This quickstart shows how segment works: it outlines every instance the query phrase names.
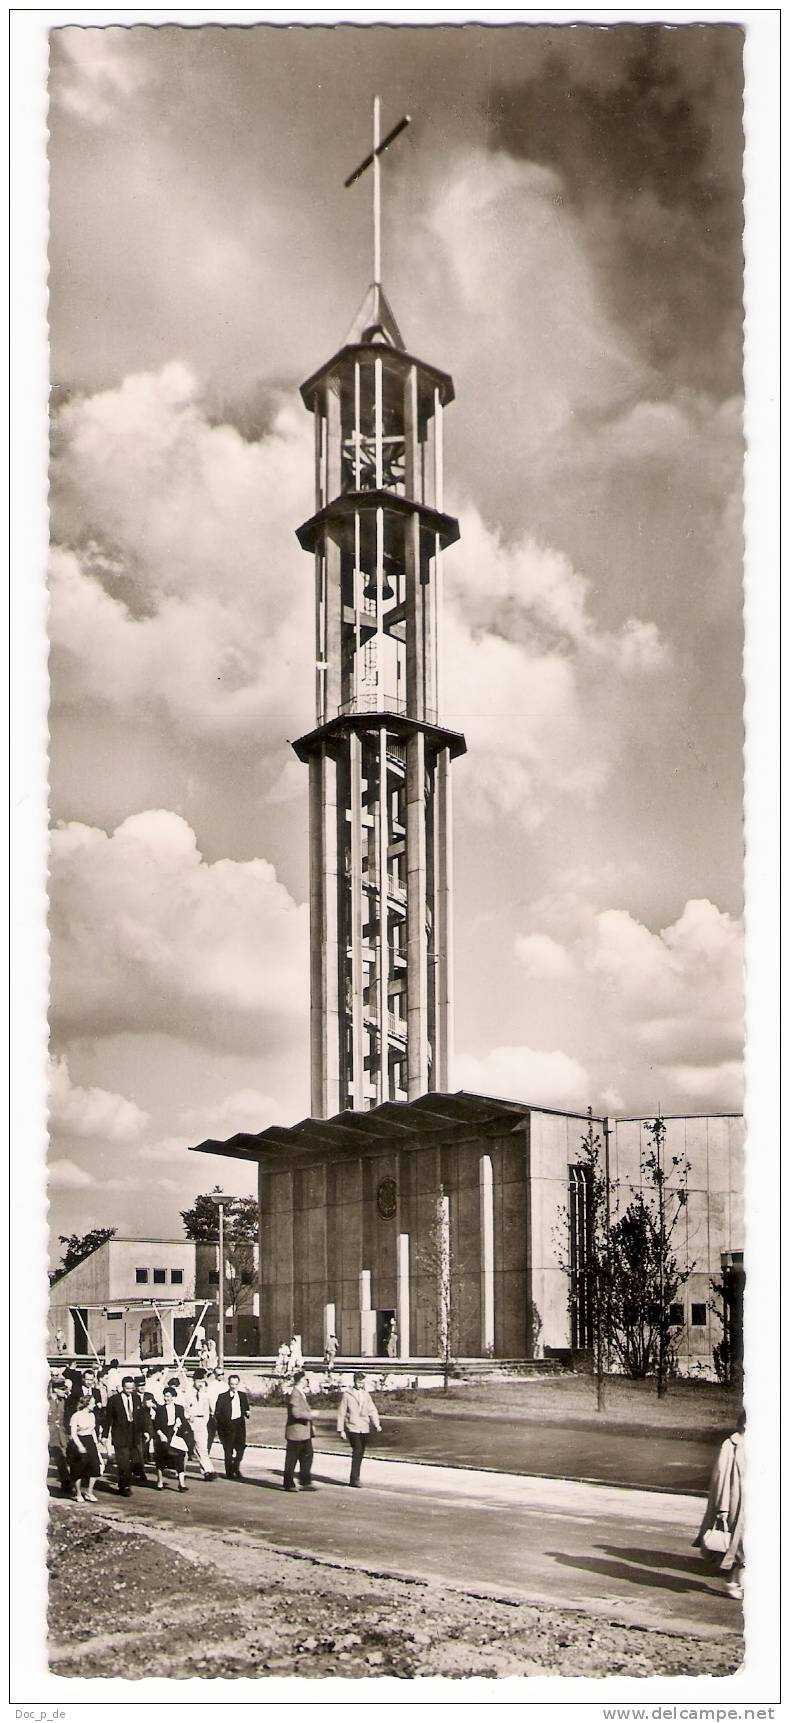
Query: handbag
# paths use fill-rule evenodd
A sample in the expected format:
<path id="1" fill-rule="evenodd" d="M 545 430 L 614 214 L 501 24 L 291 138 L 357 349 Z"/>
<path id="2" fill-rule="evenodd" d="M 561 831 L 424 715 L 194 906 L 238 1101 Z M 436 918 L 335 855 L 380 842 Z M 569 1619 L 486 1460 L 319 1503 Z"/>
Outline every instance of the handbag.
<path id="1" fill-rule="evenodd" d="M 731 1539 L 731 1534 L 724 1514 L 720 1512 L 716 1517 L 715 1523 L 703 1533 L 702 1542 L 705 1551 L 709 1554 L 721 1555 L 727 1552 Z"/>

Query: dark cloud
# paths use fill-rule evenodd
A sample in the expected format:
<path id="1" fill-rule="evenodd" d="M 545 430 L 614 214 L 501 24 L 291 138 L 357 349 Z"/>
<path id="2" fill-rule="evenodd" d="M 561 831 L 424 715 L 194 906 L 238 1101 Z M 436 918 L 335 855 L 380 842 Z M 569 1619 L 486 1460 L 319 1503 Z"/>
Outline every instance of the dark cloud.
<path id="1" fill-rule="evenodd" d="M 548 44 L 545 58 L 527 82 L 500 84 L 489 103 L 494 147 L 556 170 L 586 229 L 588 244 L 613 310 L 639 342 L 645 357 L 670 387 L 680 381 L 724 397 L 741 387 L 742 272 L 743 32 L 736 27 L 702 26 L 637 26 L 610 32 L 573 31 Z"/>

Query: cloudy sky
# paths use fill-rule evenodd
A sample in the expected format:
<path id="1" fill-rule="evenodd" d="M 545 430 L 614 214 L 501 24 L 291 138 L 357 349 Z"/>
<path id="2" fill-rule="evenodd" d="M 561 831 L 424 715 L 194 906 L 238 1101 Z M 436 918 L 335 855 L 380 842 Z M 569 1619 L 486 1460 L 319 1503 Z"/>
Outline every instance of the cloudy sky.
<path id="1" fill-rule="evenodd" d="M 308 1111 L 306 774 L 288 744 L 313 724 L 312 568 L 293 531 L 312 511 L 312 427 L 297 386 L 340 345 L 370 277 L 370 187 L 343 190 L 343 179 L 369 146 L 372 94 L 382 92 L 385 126 L 409 111 L 414 121 L 385 162 L 384 283 L 410 350 L 454 374 L 458 399 L 446 417 L 447 506 L 461 518 L 462 539 L 445 559 L 445 722 L 466 732 L 469 754 L 455 766 L 456 1085 L 572 1108 L 721 1112 L 741 1105 L 741 503 L 742 35 L 734 26 L 621 27 L 64 28 L 51 35 L 51 703 L 52 1222 L 55 1232 L 113 1223 L 126 1232 L 178 1232 L 180 1207 L 217 1179 L 246 1192 L 245 1169 L 185 1154 L 190 1141 L 298 1119 Z"/>

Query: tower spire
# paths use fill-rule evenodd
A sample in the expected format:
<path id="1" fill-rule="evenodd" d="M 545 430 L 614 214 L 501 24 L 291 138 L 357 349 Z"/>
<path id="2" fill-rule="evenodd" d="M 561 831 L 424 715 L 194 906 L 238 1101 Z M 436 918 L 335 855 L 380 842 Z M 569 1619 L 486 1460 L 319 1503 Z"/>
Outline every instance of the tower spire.
<path id="1" fill-rule="evenodd" d="M 347 190 L 371 165 L 373 169 L 373 285 L 380 288 L 382 279 L 381 260 L 381 191 L 380 158 L 384 152 L 410 123 L 412 117 L 405 115 L 382 140 L 380 136 L 381 118 L 381 106 L 380 97 L 376 95 L 373 102 L 373 150 L 345 180 L 344 185 Z"/>
<path id="2" fill-rule="evenodd" d="M 312 1113 L 323 1118 L 447 1089 L 451 1040 L 451 761 L 465 751 L 464 737 L 441 725 L 438 692 L 442 553 L 459 535 L 458 521 L 444 512 L 442 418 L 453 395 L 452 378 L 406 351 L 381 286 L 380 155 L 408 123 L 406 116 L 381 140 L 380 103 L 375 98 L 372 151 L 345 182 L 351 184 L 372 165 L 374 278 L 343 347 L 302 386 L 302 398 L 315 420 L 315 514 L 297 530 L 300 544 L 315 557 L 316 728 L 292 744 L 310 772 L 311 1031 Z"/>

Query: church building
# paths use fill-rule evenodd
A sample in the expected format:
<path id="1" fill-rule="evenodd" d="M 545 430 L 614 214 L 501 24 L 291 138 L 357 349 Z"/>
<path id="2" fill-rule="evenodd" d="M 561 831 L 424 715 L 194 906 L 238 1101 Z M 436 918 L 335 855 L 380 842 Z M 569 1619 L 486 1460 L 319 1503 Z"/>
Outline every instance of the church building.
<path id="1" fill-rule="evenodd" d="M 315 511 L 296 536 L 315 561 L 315 726 L 293 745 L 309 773 L 311 1116 L 291 1126 L 202 1143 L 197 1150 L 256 1164 L 260 1206 L 260 1348 L 269 1355 L 295 1330 L 308 1356 L 322 1355 L 327 1335 L 337 1333 L 343 1355 L 431 1358 L 448 1346 L 455 1357 L 522 1359 L 589 1346 L 583 1310 L 573 1306 L 561 1255 L 583 1265 L 588 1209 L 581 1145 L 589 1116 L 452 1090 L 452 770 L 465 738 L 442 724 L 441 645 L 443 557 L 459 536 L 459 523 L 444 510 L 443 413 L 455 397 L 450 376 L 408 350 L 381 285 L 379 159 L 406 121 L 380 142 L 377 103 L 371 166 L 374 184 L 374 279 L 341 348 L 301 388 L 315 427 Z M 718 1329 L 710 1307 L 711 1280 L 742 1262 L 743 1120 L 730 1116 L 667 1119 L 665 1156 L 682 1153 L 691 1165 L 681 1249 L 695 1268 L 684 1294 L 681 1366 L 709 1365 Z M 593 1120 L 610 1178 L 628 1191 L 640 1187 L 643 1120 Z"/>

